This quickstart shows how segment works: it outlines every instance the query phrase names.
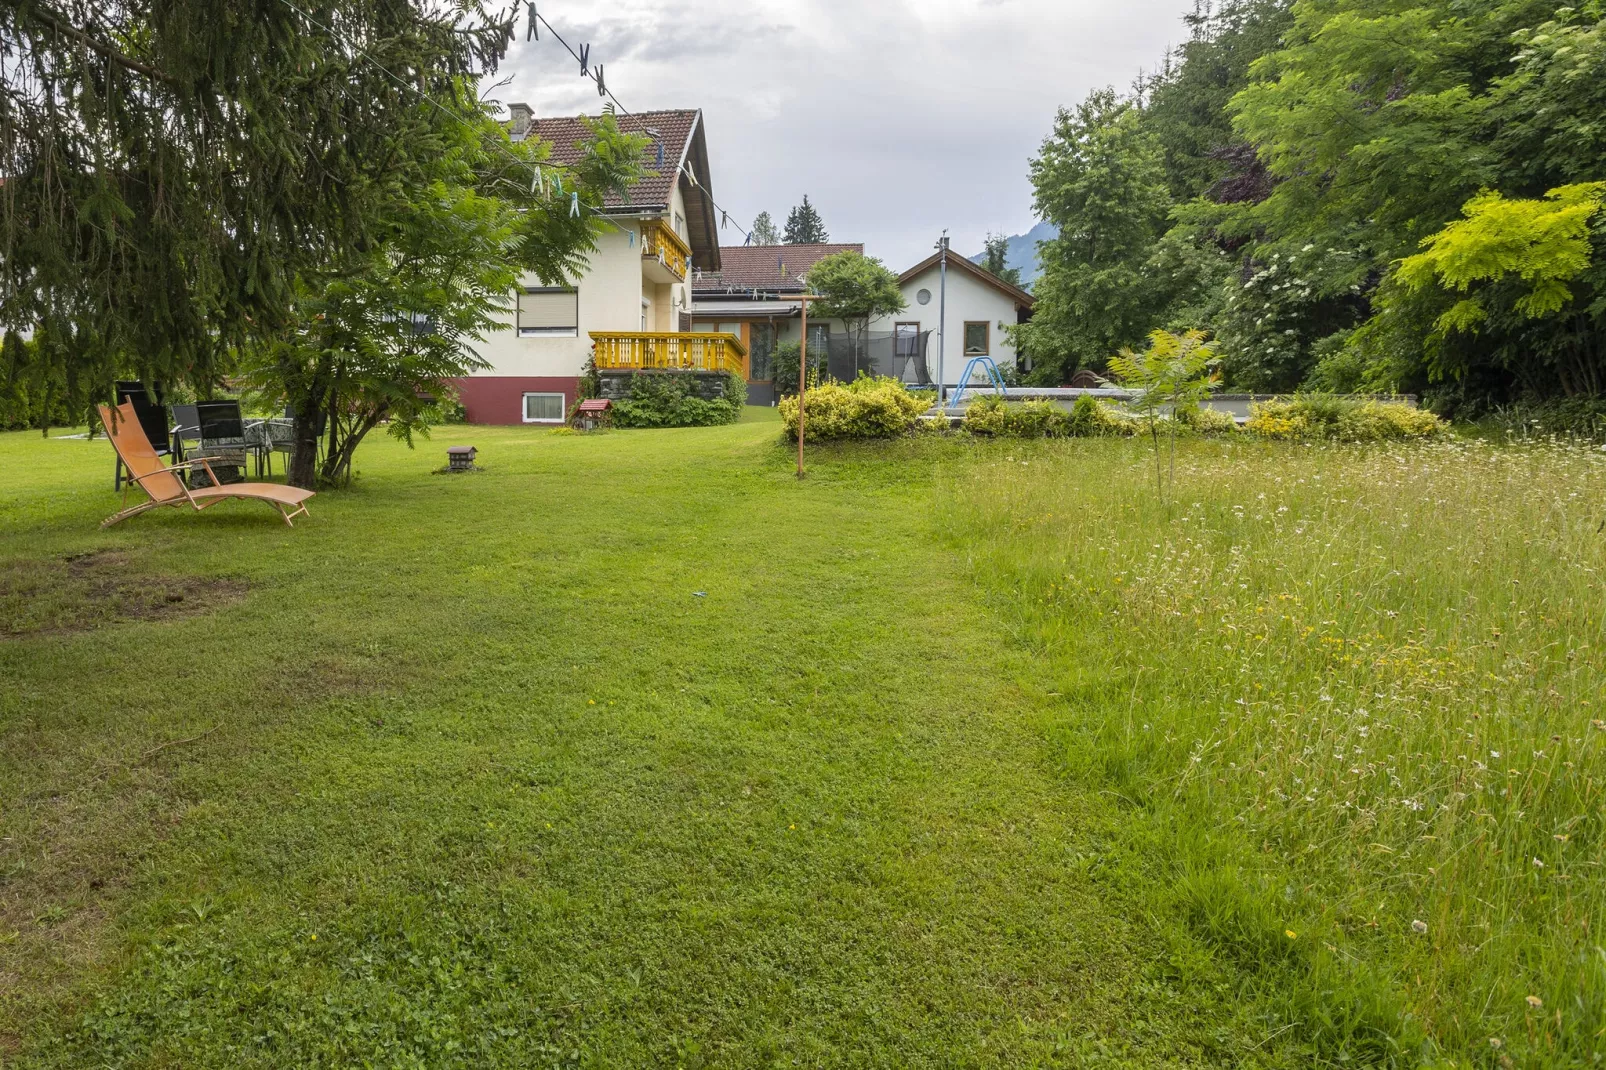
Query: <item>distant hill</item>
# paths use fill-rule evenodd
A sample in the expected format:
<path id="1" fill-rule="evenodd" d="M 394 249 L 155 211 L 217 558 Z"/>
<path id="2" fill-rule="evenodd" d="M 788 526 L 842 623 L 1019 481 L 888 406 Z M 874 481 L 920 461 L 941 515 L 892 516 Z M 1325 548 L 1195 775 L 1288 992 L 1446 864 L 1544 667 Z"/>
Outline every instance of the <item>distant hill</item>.
<path id="1" fill-rule="evenodd" d="M 1057 230 L 1051 223 L 1041 222 L 1026 234 L 1012 236 L 1007 239 L 1006 266 L 1020 268 L 1024 287 L 1030 291 L 1041 272 L 1037 248 L 1038 242 L 1052 239 L 1057 236 Z M 979 263 L 985 259 L 985 252 L 969 258 L 974 262 Z"/>

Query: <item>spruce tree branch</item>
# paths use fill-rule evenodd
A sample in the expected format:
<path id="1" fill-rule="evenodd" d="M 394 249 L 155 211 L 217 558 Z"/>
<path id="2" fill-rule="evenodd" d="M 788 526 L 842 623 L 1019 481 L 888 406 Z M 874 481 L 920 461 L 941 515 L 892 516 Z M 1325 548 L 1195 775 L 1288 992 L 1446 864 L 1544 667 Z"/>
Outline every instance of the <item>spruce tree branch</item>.
<path id="1" fill-rule="evenodd" d="M 181 84 L 178 79 L 156 68 L 127 56 L 110 45 L 74 26 L 63 17 L 54 13 L 46 7 L 40 6 L 33 9 L 33 16 L 52 29 L 85 45 L 106 59 L 132 71 L 177 87 Z"/>

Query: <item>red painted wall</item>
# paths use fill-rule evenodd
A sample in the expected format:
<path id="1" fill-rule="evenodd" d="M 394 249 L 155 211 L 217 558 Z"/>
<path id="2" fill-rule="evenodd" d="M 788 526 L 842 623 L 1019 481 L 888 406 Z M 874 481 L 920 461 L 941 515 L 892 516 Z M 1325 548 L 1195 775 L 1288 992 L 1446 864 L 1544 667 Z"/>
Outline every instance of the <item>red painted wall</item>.
<path id="1" fill-rule="evenodd" d="M 577 377 L 523 377 L 478 376 L 455 380 L 461 401 L 465 407 L 469 424 L 523 425 L 523 394 L 528 392 L 563 393 L 566 410 L 575 404 L 579 381 Z M 531 424 L 536 427 L 553 425 Z"/>

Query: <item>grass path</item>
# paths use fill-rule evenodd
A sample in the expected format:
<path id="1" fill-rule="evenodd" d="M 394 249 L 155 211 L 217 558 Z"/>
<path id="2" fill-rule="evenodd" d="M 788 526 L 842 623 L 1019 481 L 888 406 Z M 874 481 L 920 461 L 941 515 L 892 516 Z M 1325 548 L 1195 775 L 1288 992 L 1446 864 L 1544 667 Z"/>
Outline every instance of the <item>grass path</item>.
<path id="1" fill-rule="evenodd" d="M 152 514 L 102 534 L 94 522 L 112 510 L 105 446 L 0 435 L 0 595 L 55 628 L 0 640 L 0 1053 L 21 1065 L 260 1066 L 774 1066 L 1248 1065 L 1258 1057 L 1223 979 L 1207 971 L 1180 982 L 1140 905 L 1096 880 L 1098 846 L 1116 815 L 1104 798 L 1064 776 L 1039 730 L 1045 705 L 1034 666 L 1012 647 L 933 528 L 932 454 L 859 465 L 851 453 L 826 456 L 800 487 L 763 420 L 722 429 L 566 438 L 525 430 L 448 430 L 479 445 L 486 472 L 465 478 L 425 475 L 446 440 L 413 454 L 387 442 L 365 449 L 358 489 L 315 499 L 312 519 L 289 533 L 244 503 L 198 518 Z M 223 580 L 205 611 L 63 631 L 92 605 L 141 605 L 143 595 L 189 577 Z"/>

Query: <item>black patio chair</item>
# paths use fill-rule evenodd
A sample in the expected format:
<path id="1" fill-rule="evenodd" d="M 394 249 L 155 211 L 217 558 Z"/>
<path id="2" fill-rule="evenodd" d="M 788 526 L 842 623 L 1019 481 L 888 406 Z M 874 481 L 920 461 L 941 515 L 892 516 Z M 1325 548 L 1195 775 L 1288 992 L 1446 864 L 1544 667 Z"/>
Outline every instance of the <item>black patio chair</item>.
<path id="1" fill-rule="evenodd" d="M 196 405 L 201 455 L 213 459 L 210 468 L 220 485 L 244 482 L 248 445 L 239 402 L 235 400 L 201 402 Z M 199 479 L 202 486 L 210 485 L 204 471 L 195 474 L 191 479 Z"/>
<path id="2" fill-rule="evenodd" d="M 131 403 L 140 424 L 158 456 L 172 456 L 172 451 L 164 394 L 161 383 L 153 383 L 149 391 L 140 381 L 119 381 L 114 384 L 117 404 Z M 116 463 L 114 475 L 114 490 L 120 490 L 125 469 L 120 457 Z"/>
<path id="3" fill-rule="evenodd" d="M 171 433 L 171 448 L 175 460 L 182 462 L 188 443 L 193 442 L 198 445 L 200 440 L 200 421 L 196 405 L 176 404 L 171 407 L 173 422 Z"/>

